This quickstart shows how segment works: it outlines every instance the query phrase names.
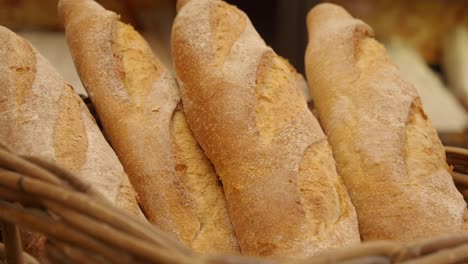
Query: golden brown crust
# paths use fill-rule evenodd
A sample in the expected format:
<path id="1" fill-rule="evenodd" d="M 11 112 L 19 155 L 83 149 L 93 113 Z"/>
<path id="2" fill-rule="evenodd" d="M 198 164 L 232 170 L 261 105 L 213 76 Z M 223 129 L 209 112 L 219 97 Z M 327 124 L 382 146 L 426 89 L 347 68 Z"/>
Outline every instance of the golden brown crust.
<path id="1" fill-rule="evenodd" d="M 164 68 L 161 64 L 152 54 L 151 49 L 144 40 L 142 36 L 137 33 L 131 26 L 116 20 L 112 30 L 112 51 L 120 79 L 123 83 L 126 92 L 133 103 L 137 108 L 141 108 L 149 94 L 153 88 L 152 85 L 163 75 Z"/>
<path id="2" fill-rule="evenodd" d="M 114 203 L 125 174 L 123 169 L 111 148 L 105 140 L 91 115 L 82 101 L 69 85 L 61 78 L 48 62 L 23 39 L 7 29 L 2 27 L 0 31 L 0 38 L 4 44 L 0 50 L 2 73 L 0 77 L 2 83 L 7 84 L 1 87 L 0 114 L 0 140 L 19 153 L 26 155 L 32 155 L 55 162 L 82 177 L 91 184 L 107 198 Z M 135 202 L 135 197 L 127 202 Z"/>
<path id="3" fill-rule="evenodd" d="M 135 191 L 129 180 L 128 176 L 124 171 L 122 177 L 123 177 L 116 200 L 116 205 L 120 208 L 124 209 L 124 210 L 129 212 L 142 218 L 145 217 L 139 205 L 139 197 L 137 193 Z M 127 201 L 136 201 L 131 203 Z"/>
<path id="4" fill-rule="evenodd" d="M 117 157 L 104 138 L 94 120 L 85 105 L 73 90 L 41 55 L 27 42 L 4 27 L 0 27 L 0 40 L 3 44 L 0 48 L 0 83 L 4 84 L 0 88 L 0 141 L 13 150 L 23 155 L 32 156 L 56 163 L 73 172 L 92 186 L 111 202 L 124 209 L 135 208 L 130 212 L 143 218 L 142 214 L 138 207 L 135 195 L 129 195 L 119 200 L 120 191 L 127 177 Z M 45 237 L 39 234 L 33 233 L 23 238 L 29 251 L 41 258 Z"/>
<path id="5" fill-rule="evenodd" d="M 183 128 L 185 117 L 179 115 L 176 108 L 180 101 L 178 86 L 175 80 L 152 53 L 148 45 L 139 34 L 129 26 L 121 23 L 117 15 L 104 9 L 93 1 L 61 0 L 59 6 L 59 11 L 64 19 L 68 43 L 80 76 L 83 81 L 112 144 L 120 158 L 139 196 L 142 207 L 149 220 L 165 230 L 174 234 L 198 252 L 236 254 L 239 250 L 228 216 L 223 192 L 217 181 L 217 177 L 209 161 L 200 150 L 195 140 L 190 140 L 191 131 Z"/>
<path id="6" fill-rule="evenodd" d="M 56 154 L 57 163 L 69 168 L 73 172 L 79 172 L 79 171 L 86 161 L 86 154 L 88 146 L 87 138 L 84 136 L 86 132 L 82 118 L 80 108 L 82 104 L 81 100 L 75 96 L 71 87 L 66 87 L 72 92 L 62 94 L 60 97 L 58 102 L 61 113 L 57 120 L 54 131 L 54 147 Z"/>
<path id="7" fill-rule="evenodd" d="M 389 239 L 401 241 L 407 241 L 461 231 L 466 204 L 456 189 L 448 171 L 443 147 L 435 131 L 425 115 L 418 96 L 413 86 L 402 79 L 397 67 L 391 62 L 383 46 L 372 38 L 372 29 L 361 21 L 353 18 L 343 8 L 330 4 L 322 4 L 311 10 L 308 16 L 309 43 L 306 55 L 307 76 L 318 113 L 322 124 L 332 146 L 339 173 L 342 175 L 358 214 L 361 237 L 365 240 Z"/>
<path id="8" fill-rule="evenodd" d="M 14 84 L 15 86 L 13 89 L 15 96 L 17 105 L 22 105 L 30 92 L 30 88 L 34 79 L 35 70 L 35 66 L 36 60 L 31 47 L 24 39 L 20 38 L 14 38 L 10 40 L 12 41 L 11 46 L 13 52 L 18 55 L 14 64 L 15 65 L 10 66 L 11 71 L 9 71 L 12 79 L 16 80 Z"/>
<path id="9" fill-rule="evenodd" d="M 213 253 L 219 253 L 223 252 L 227 254 L 239 252 L 237 241 L 234 234 L 229 216 L 227 213 L 226 203 L 223 190 L 220 182 L 212 164 L 205 155 L 195 139 L 189 127 L 184 114 L 181 101 L 172 116 L 171 125 L 172 144 L 175 163 L 175 169 L 176 173 L 183 183 L 191 197 L 194 205 L 197 209 L 197 217 L 200 224 L 200 229 L 190 242 L 193 249 L 198 252 Z"/>
<path id="10" fill-rule="evenodd" d="M 185 113 L 196 138 L 214 165 L 223 182 L 231 218 L 243 254 L 285 257 L 311 255 L 327 248 L 343 246 L 359 242 L 355 211 L 335 169 L 331 150 L 319 125 L 308 109 L 299 89 L 297 74 L 265 44 L 253 27 L 245 14 L 236 8 L 221 1 L 202 0 L 188 2 L 180 11 L 174 23 L 172 39 L 174 63 L 181 87 Z M 235 20 L 239 21 L 232 30 L 225 29 Z M 319 160 L 316 155 L 322 155 Z"/>

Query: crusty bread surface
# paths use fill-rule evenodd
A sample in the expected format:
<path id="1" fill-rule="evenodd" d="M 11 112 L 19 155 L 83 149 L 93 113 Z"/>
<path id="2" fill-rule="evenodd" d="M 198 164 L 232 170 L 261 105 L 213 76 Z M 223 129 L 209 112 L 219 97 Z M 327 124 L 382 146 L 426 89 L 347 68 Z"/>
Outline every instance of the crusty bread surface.
<path id="1" fill-rule="evenodd" d="M 222 1 L 200 0 L 179 5 L 179 11 L 173 26 L 172 38 L 173 58 L 188 123 L 196 138 L 215 167 L 222 181 L 232 222 L 243 254 L 279 257 L 302 257 L 315 254 L 325 249 L 350 245 L 360 242 L 354 207 L 336 171 L 331 149 L 318 123 L 307 108 L 305 100 L 300 91 L 300 79 L 294 69 L 265 45 L 246 15 L 235 7 Z"/>
<path id="2" fill-rule="evenodd" d="M 361 21 L 353 18 L 341 7 L 330 4 L 320 4 L 311 10 L 307 18 L 309 41 L 306 54 L 306 71 L 315 105 L 322 125 L 332 147 L 338 170 L 342 176 L 357 211 L 361 236 L 362 240 L 382 240 L 411 241 L 441 235 L 461 232 L 466 205 L 461 195 L 457 190 L 449 173 L 450 169 L 446 163 L 444 149 L 435 131 L 422 108 L 421 102 L 415 88 L 402 78 L 398 68 L 392 63 L 384 47 L 374 39 L 372 29 Z"/>
<path id="3" fill-rule="evenodd" d="M 24 39 L 4 27 L 0 27 L 0 40 L 2 44 L 0 48 L 0 142 L 12 150 L 22 155 L 35 157 L 45 161 L 55 163 L 79 176 L 82 181 L 96 190 L 107 200 L 130 213 L 144 219 L 144 216 L 139 208 L 136 194 L 129 182 L 121 164 L 112 149 L 106 141 L 86 106 L 74 91 L 62 78 L 50 64 Z M 46 237 L 41 234 L 22 229 L 21 235 L 24 249 L 44 264 L 48 262 L 44 249 Z"/>
<path id="4" fill-rule="evenodd" d="M 59 4 L 59 11 L 64 20 L 67 38 L 79 74 L 103 124 L 104 129 L 130 177 L 131 181 L 139 195 L 142 207 L 149 220 L 164 230 L 175 235 L 198 253 L 238 254 L 239 250 L 226 207 L 225 197 L 215 170 L 198 145 L 186 123 L 180 100 L 178 87 L 174 77 L 170 73 L 154 55 L 145 40 L 130 26 L 119 21 L 118 15 L 104 9 L 93 1 L 62 0 Z"/>
<path id="5" fill-rule="evenodd" d="M 3 44 L 0 48 L 1 69 L 0 78 L 1 88 L 0 99 L 0 141 L 19 154 L 37 157 L 57 164 L 71 171 L 100 192 L 105 198 L 121 207 L 125 208 L 137 215 L 142 216 L 136 200 L 136 195 L 128 181 L 122 166 L 112 149 L 107 143 L 86 106 L 79 97 L 48 62 L 25 40 L 9 30 L 1 26 L 0 31 L 0 38 Z M 126 189 L 126 197 L 120 198 L 122 188 Z"/>

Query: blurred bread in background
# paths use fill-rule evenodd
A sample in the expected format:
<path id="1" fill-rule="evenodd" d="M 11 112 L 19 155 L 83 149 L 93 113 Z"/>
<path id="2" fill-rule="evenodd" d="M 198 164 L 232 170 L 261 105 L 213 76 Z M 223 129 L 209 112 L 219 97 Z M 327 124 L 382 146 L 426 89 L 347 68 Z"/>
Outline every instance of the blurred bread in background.
<path id="1" fill-rule="evenodd" d="M 458 26 L 451 31 L 444 39 L 443 54 L 443 66 L 449 86 L 453 89 L 455 94 L 459 97 L 463 104 L 468 108 L 468 26 Z"/>
<path id="2" fill-rule="evenodd" d="M 341 5 L 346 9 L 354 16 L 362 20 L 371 26 L 374 30 L 378 39 L 385 40 L 397 36 L 409 43 L 409 45 L 419 51 L 427 62 L 433 64 L 439 63 L 441 59 L 441 52 L 444 36 L 454 27 L 461 24 L 468 25 L 468 4 L 466 0 L 413 0 L 409 1 L 405 0 L 331 0 L 331 2 Z"/>
<path id="3" fill-rule="evenodd" d="M 4 26 L 13 30 L 22 29 L 61 29 L 62 27 L 57 12 L 57 8 L 58 0 L 0 0 L 0 25 Z M 96 0 L 101 4 L 106 7 L 106 8 L 122 14 L 123 20 L 131 22 L 130 18 L 129 9 L 127 6 L 127 2 L 139 2 L 144 0 L 130 1 L 102 0 Z"/>
<path id="4" fill-rule="evenodd" d="M 411 46 L 397 38 L 394 38 L 386 43 L 387 50 L 395 64 L 399 67 L 403 77 L 415 86 L 422 101 L 423 106 L 433 126 L 440 132 L 462 132 L 467 128 L 468 122 L 468 115 L 466 111 L 451 92 L 445 87 L 437 73 L 432 70 L 425 62 L 422 56 Z"/>

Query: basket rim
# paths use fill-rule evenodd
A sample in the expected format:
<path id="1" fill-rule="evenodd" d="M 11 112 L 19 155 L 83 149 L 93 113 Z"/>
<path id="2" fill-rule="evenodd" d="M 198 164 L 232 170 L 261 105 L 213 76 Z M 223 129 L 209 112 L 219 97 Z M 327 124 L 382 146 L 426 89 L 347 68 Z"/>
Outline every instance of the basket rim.
<path id="1" fill-rule="evenodd" d="M 69 172 L 53 164 L 34 157 L 20 156 L 0 143 L 0 209 L 0 221 L 4 230 L 2 234 L 5 244 L 0 244 L 0 258 L 9 259 L 11 263 L 39 263 L 22 249 L 18 226 L 23 226 L 45 234 L 48 238 L 45 247 L 48 256 L 57 259 L 65 258 L 73 262 L 82 261 L 93 263 L 121 262 L 136 263 L 144 262 L 155 263 L 241 263 L 358 263 L 362 261 L 375 261 L 440 263 L 443 258 L 454 260 L 468 260 L 468 234 L 459 234 L 405 243 L 386 241 L 363 242 L 362 244 L 345 248 L 329 250 L 319 255 L 301 260 L 279 260 L 256 258 L 245 256 L 205 256 L 194 253 L 178 241 L 151 225 L 113 206 L 90 186 Z M 445 149 L 448 163 L 454 162 L 452 175 L 461 192 L 468 190 L 468 174 L 462 170 L 468 170 L 468 149 L 448 146 Z"/>

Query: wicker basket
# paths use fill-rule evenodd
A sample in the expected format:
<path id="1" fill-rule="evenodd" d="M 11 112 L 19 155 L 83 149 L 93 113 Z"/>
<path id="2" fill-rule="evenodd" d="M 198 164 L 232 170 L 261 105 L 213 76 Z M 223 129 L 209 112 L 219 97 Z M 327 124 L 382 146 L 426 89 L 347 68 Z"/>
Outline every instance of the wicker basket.
<path id="1" fill-rule="evenodd" d="M 52 164 L 30 157 L 19 156 L 0 145 L 0 220 L 2 224 L 2 235 L 4 244 L 0 244 L 0 263 L 39 263 L 35 259 L 23 251 L 18 227 L 23 227 L 42 233 L 48 238 L 44 248 L 48 258 L 52 263 L 196 263 L 204 264 L 213 263 L 239 264 L 256 263 L 424 263 L 459 263 L 468 261 L 468 235 L 456 235 L 404 244 L 386 241 L 365 243 L 361 245 L 342 249 L 333 250 L 318 256 L 300 260 L 275 260 L 236 256 L 207 256 L 197 255 L 172 238 L 151 225 L 127 214 L 111 205 L 90 187 L 68 172 Z M 447 162 L 454 167 L 453 178 L 461 193 L 468 199 L 468 150 L 450 147 L 446 147 Z"/>

